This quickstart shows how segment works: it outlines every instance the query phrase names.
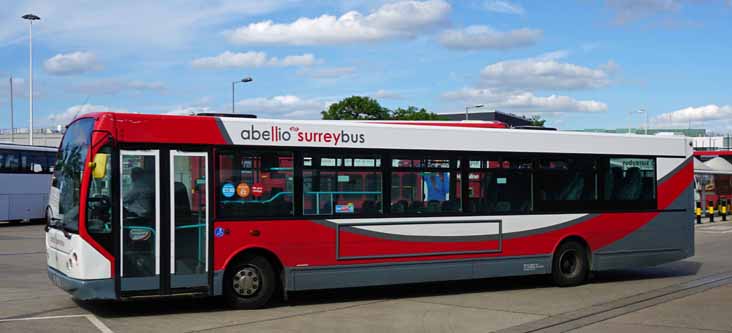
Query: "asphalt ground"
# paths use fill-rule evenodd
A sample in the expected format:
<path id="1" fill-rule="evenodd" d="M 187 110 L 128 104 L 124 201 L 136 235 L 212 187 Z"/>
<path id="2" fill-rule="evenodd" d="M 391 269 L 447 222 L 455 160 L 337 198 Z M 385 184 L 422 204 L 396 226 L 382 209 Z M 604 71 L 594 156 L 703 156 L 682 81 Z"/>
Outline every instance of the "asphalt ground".
<path id="1" fill-rule="evenodd" d="M 220 299 L 181 297 L 144 299 L 122 302 L 78 302 L 51 284 L 46 275 L 43 225 L 0 225 L 0 332 L 242 332 L 488 332 L 492 331 L 515 332 L 566 332 L 732 332 L 732 222 L 697 225 L 696 232 L 696 257 L 657 267 L 597 273 L 589 284 L 570 288 L 556 288 L 544 276 L 494 279 L 292 293 L 289 300 L 261 310 L 233 310 L 223 306 Z"/>

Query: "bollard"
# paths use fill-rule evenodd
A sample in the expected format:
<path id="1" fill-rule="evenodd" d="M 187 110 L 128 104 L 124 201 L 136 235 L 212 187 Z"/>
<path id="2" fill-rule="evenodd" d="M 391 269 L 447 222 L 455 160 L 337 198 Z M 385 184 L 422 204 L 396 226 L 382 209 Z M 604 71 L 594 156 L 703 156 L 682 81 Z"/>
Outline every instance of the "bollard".
<path id="1" fill-rule="evenodd" d="M 720 214 L 722 218 L 722 221 L 727 221 L 727 207 L 726 200 L 722 200 L 722 201 L 720 204 Z"/>
<path id="2" fill-rule="evenodd" d="M 701 204 L 700 202 L 696 202 L 695 214 L 696 218 L 696 223 L 698 224 L 702 224 L 702 211 Z"/>
<path id="3" fill-rule="evenodd" d="M 709 201 L 708 203 L 707 210 L 707 214 L 710 220 L 710 223 L 714 223 L 714 203 L 713 201 Z"/>

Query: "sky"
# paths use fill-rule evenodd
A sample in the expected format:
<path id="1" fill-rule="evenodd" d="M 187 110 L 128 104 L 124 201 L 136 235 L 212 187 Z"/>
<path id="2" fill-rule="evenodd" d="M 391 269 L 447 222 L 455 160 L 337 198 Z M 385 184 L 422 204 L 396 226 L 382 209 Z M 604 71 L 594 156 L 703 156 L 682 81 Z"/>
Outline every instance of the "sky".
<path id="1" fill-rule="evenodd" d="M 483 104 L 485 109 L 545 117 L 547 125 L 567 129 L 641 127 L 647 114 L 652 127 L 704 127 L 720 133 L 732 133 L 732 0 L 579 0 L 557 1 L 484 0 L 357 0 L 329 1 L 323 0 L 103 1 L 0 1 L 0 128 L 9 128 L 9 76 L 14 76 L 15 127 L 28 126 L 28 22 L 19 17 L 30 12 L 42 18 L 33 23 L 34 126 L 64 125 L 77 114 L 98 111 L 187 114 L 199 112 L 231 112 L 232 82 L 250 76 L 254 81 L 235 85 L 236 111 L 266 118 L 291 119 L 318 119 L 329 104 L 352 95 L 371 96 L 388 108 L 416 106 L 438 113 L 464 112 L 467 105 Z"/>

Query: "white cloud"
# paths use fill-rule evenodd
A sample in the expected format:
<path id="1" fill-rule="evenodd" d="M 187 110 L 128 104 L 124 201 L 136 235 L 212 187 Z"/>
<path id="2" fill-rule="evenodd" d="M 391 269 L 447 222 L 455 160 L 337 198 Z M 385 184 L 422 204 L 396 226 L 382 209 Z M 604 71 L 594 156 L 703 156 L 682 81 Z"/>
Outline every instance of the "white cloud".
<path id="1" fill-rule="evenodd" d="M 313 45 L 376 41 L 394 38 L 409 38 L 414 36 L 419 32 L 432 27 L 444 21 L 451 8 L 450 4 L 443 0 L 415 1 L 411 0 L 387 4 L 383 5 L 368 15 L 364 15 L 356 11 L 350 11 L 338 17 L 331 15 L 324 15 L 313 18 L 302 17 L 290 23 L 275 23 L 269 20 L 249 24 L 227 32 L 228 37 L 231 42 L 241 44 L 270 44 Z"/>
<path id="2" fill-rule="evenodd" d="M 103 66 L 97 62 L 96 54 L 89 52 L 72 52 L 74 53 L 58 54 L 48 59 L 44 63 L 44 68 L 49 74 L 56 75 L 70 75 L 102 70 Z"/>
<path id="3" fill-rule="evenodd" d="M 270 57 L 264 52 L 254 52 L 254 51 L 234 53 L 234 52 L 227 51 L 215 56 L 195 59 L 191 62 L 191 66 L 195 68 L 251 68 L 271 66 L 309 66 L 318 62 L 313 54 L 308 53 L 300 55 L 290 55 L 280 59 L 276 57 Z"/>
<path id="4" fill-rule="evenodd" d="M 112 95 L 124 92 L 133 92 L 137 93 L 154 91 L 159 92 L 163 91 L 166 89 L 164 84 L 160 82 L 149 82 L 137 80 L 104 79 L 100 80 L 90 81 L 73 86 L 69 90 L 89 95 Z"/>
<path id="5" fill-rule="evenodd" d="M 709 104 L 709 105 L 693 107 L 688 107 L 670 112 L 661 114 L 653 118 L 653 123 L 660 127 L 671 127 L 686 126 L 690 123 L 701 123 L 711 121 L 726 121 L 732 119 L 732 105 L 723 105 Z"/>
<path id="6" fill-rule="evenodd" d="M 255 114 L 262 118 L 288 118 L 311 119 L 316 119 L 320 118 L 320 112 L 328 106 L 328 102 L 318 99 L 306 99 L 293 95 L 282 95 L 267 98 L 263 97 L 244 99 L 237 102 L 237 113 Z"/>
<path id="7" fill-rule="evenodd" d="M 607 104 L 592 100 L 577 100 L 571 97 L 558 95 L 542 96 L 536 96 L 532 92 L 524 91 L 507 91 L 492 89 L 464 88 L 465 89 L 444 93 L 443 97 L 449 100 L 457 100 L 472 104 L 484 104 L 488 108 L 492 109 L 507 110 L 517 112 L 602 112 L 607 111 Z"/>
<path id="8" fill-rule="evenodd" d="M 486 49 L 497 49 L 502 50 L 514 48 L 530 46 L 536 44 L 542 36 L 542 31 L 537 29 L 531 29 L 525 28 L 507 31 L 504 32 L 495 30 L 487 26 L 479 25 L 475 25 L 462 29 L 454 29 L 443 32 L 439 37 L 439 42 L 444 46 L 448 48 L 465 50 Z"/>
<path id="9" fill-rule="evenodd" d="M 351 75 L 356 72 L 354 67 L 325 67 L 323 68 L 309 68 L 298 70 L 297 74 L 302 76 L 306 76 L 317 79 L 333 79 L 340 78 Z"/>
<path id="10" fill-rule="evenodd" d="M 128 112 L 126 109 L 109 107 L 103 105 L 84 104 L 80 105 L 77 105 L 70 107 L 65 111 L 61 113 L 51 114 L 47 119 L 54 125 L 66 125 L 76 117 L 83 114 L 97 112 Z"/>
<path id="11" fill-rule="evenodd" d="M 379 99 L 402 99 L 403 97 L 402 95 L 396 92 L 382 89 L 381 89 L 370 95 L 373 97 Z"/>
<path id="12" fill-rule="evenodd" d="M 578 89 L 597 88 L 607 86 L 611 81 L 609 76 L 608 69 L 617 70 L 617 64 L 612 62 L 595 69 L 569 63 L 560 62 L 555 59 L 566 55 L 560 52 L 546 54 L 538 58 L 502 61 L 487 66 L 480 72 L 482 83 L 487 86 L 526 89 Z"/>
<path id="13" fill-rule="evenodd" d="M 0 15 L 0 44 L 23 42 L 27 40 L 28 29 L 27 24 L 22 24 L 20 17 L 30 11 L 41 17 L 41 21 L 34 25 L 34 36 L 44 43 L 56 45 L 65 48 L 74 47 L 103 46 L 108 50 L 113 48 L 117 51 L 138 54 L 141 50 L 136 47 L 170 48 L 189 47 L 189 42 L 220 28 L 221 24 L 269 13 L 300 1 L 286 0 L 259 0 L 255 1 L 227 0 L 206 1 L 202 0 L 178 1 L 161 1 L 131 0 L 119 2 L 87 1 L 77 0 L 61 1 L 39 0 L 37 1 L 4 1 Z"/>
<path id="14" fill-rule="evenodd" d="M 506 14 L 522 15 L 525 14 L 525 10 L 521 5 L 509 2 L 510 1 L 493 0 L 485 1 L 483 7 L 488 11 Z"/>

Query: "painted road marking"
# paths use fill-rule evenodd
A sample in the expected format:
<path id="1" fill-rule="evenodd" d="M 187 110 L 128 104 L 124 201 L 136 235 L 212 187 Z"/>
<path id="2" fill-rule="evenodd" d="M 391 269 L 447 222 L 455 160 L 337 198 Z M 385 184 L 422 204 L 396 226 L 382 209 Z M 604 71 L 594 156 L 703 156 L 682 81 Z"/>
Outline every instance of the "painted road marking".
<path id="1" fill-rule="evenodd" d="M 55 316 L 33 317 L 20 318 L 8 319 L 4 319 L 0 320 L 0 323 L 5 322 L 21 321 L 42 320 L 58 319 L 71 318 L 85 318 L 90 321 L 93 325 L 103 333 L 113 333 L 113 331 L 108 327 L 100 320 L 91 314 L 83 314 L 81 315 L 65 315 Z"/>

